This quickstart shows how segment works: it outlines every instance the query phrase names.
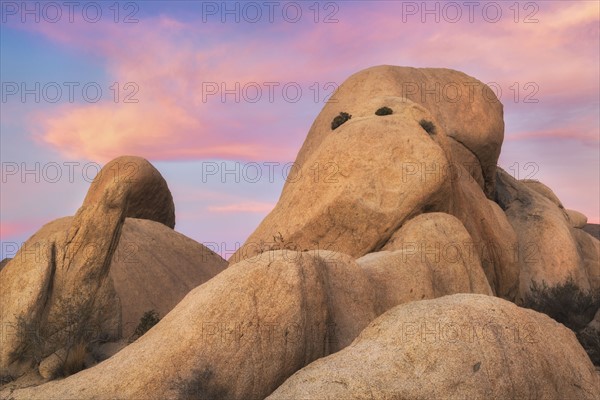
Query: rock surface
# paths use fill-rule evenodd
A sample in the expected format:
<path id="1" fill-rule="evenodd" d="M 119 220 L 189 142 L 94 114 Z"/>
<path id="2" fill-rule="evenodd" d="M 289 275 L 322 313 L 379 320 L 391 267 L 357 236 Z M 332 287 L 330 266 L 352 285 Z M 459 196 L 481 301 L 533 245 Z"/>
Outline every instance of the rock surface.
<path id="1" fill-rule="evenodd" d="M 573 210 L 567 209 L 566 212 L 569 220 L 571 224 L 574 228 L 583 228 L 587 223 L 587 217 L 583 214 L 575 210 Z"/>
<path id="2" fill-rule="evenodd" d="M 545 282 L 549 287 L 564 283 L 571 277 L 582 290 L 586 291 L 590 289 L 594 276 L 589 276 L 582 262 L 578 245 L 572 234 L 571 225 L 564 211 L 546 197 L 499 169 L 497 180 L 497 198 L 498 202 L 506 214 L 517 235 L 519 243 L 520 284 L 519 289 L 520 297 L 524 298 L 525 294 L 530 293 L 530 286 L 533 281 L 540 283 Z"/>
<path id="3" fill-rule="evenodd" d="M 173 229 L 175 225 L 175 212 L 173 198 L 165 180 L 155 167 L 146 160 L 140 157 L 130 156 L 121 156 L 111 161 L 104 166 L 93 181 L 83 202 L 84 207 L 96 203 L 102 199 L 106 190 L 112 191 L 121 186 L 126 187 L 128 192 L 128 207 L 125 217 L 147 219 L 162 223 Z"/>
<path id="4" fill-rule="evenodd" d="M 171 197 L 166 184 L 158 172 L 145 159 L 121 157 L 108 164 L 105 169 L 110 172 L 115 164 L 120 172 L 124 172 L 134 159 L 140 167 L 135 181 L 125 179 L 107 180 L 107 171 L 91 185 L 86 200 L 75 216 L 62 218 L 45 225 L 24 244 L 14 258 L 0 272 L 0 319 L 3 329 L 3 344 L 0 350 L 0 370 L 15 375 L 21 375 L 30 367 L 58 351 L 67 351 L 79 345 L 131 336 L 145 311 L 155 310 L 163 316 L 193 288 L 219 273 L 227 266 L 226 261 L 202 245 L 174 231 L 163 223 L 142 219 L 126 218 L 137 207 L 145 217 L 152 217 L 151 213 L 143 211 L 145 207 L 168 206 L 168 202 L 155 202 L 159 198 Z M 146 194 L 146 190 L 164 190 L 148 197 L 149 201 L 144 204 L 141 200 Z M 54 372 L 44 367 L 46 376 Z M 39 332 L 40 339 L 31 332 Z"/>
<path id="5" fill-rule="evenodd" d="M 445 136 L 441 127 L 438 134 L 430 136 L 419 124 L 420 119 L 435 120 L 425 108 L 404 99 L 387 97 L 366 100 L 355 110 L 352 118 L 325 138 L 293 176 L 289 177 L 277 204 L 230 260 L 236 261 L 251 257 L 269 248 L 313 249 L 330 250 L 358 257 L 381 248 L 397 228 L 406 220 L 439 203 L 446 201 L 445 193 L 449 192 L 449 182 L 439 177 L 424 179 L 423 159 L 439 170 L 449 165 L 444 150 Z M 373 111 L 385 105 L 395 110 L 392 115 L 376 116 Z M 369 138 L 369 146 L 365 146 L 365 137 Z M 315 176 L 315 165 L 321 173 Z"/>
<path id="6" fill-rule="evenodd" d="M 550 200 L 556 205 L 561 208 L 565 209 L 562 203 L 553 191 L 546 185 L 536 180 L 524 179 L 520 181 L 529 188 L 534 190 L 545 197 Z"/>
<path id="7" fill-rule="evenodd" d="M 211 280 L 190 292 L 179 304 L 145 335 L 103 363 L 60 381 L 55 381 L 33 388 L 17 390 L 11 394 L 15 399 L 116 398 L 196 398 L 262 399 L 278 387 L 289 376 L 315 359 L 328 355 L 332 350 L 331 326 L 345 326 L 357 333 L 363 329 L 366 321 L 374 317 L 374 308 L 360 292 L 360 286 L 354 286 L 354 278 L 362 272 L 359 267 L 344 266 L 345 260 L 338 265 L 331 260 L 342 260 L 325 253 L 319 255 L 275 250 L 231 266 Z M 354 328 L 345 324 L 356 320 Z"/>
<path id="8" fill-rule="evenodd" d="M 435 298 L 454 293 L 480 293 L 490 295 L 493 294 L 479 261 L 479 255 L 473 251 L 472 239 L 460 221 L 454 217 L 443 213 L 426 213 L 412 219 L 397 231 L 381 252 L 371 253 L 360 258 L 356 261 L 366 272 L 377 293 L 378 315 L 395 306 L 410 301 Z"/>
<path id="9" fill-rule="evenodd" d="M 586 354 L 571 331 L 543 314 L 520 308 L 511 303 L 498 298 L 480 295 L 457 294 L 433 300 L 413 302 L 398 306 L 373 321 L 349 347 L 333 355 L 316 361 L 296 373 L 275 391 L 267 399 L 369 399 L 373 398 L 432 399 L 513 399 L 517 398 L 570 399 L 597 399 L 600 380 Z"/>
<path id="10" fill-rule="evenodd" d="M 599 240 L 600 240 L 600 224 L 587 224 L 582 228 L 581 229 L 595 238 Z"/>
<path id="11" fill-rule="evenodd" d="M 382 65 L 365 69 L 354 74 L 345 80 L 339 87 L 315 120 L 296 159 L 296 163 L 301 166 L 306 163 L 328 137 L 337 134 L 337 130 L 331 131 L 331 123 L 334 117 L 341 112 L 347 112 L 353 116 L 361 113 L 367 99 L 389 96 L 404 98 L 421 105 L 430 111 L 437 123 L 450 136 L 476 156 L 485 179 L 485 191 L 489 198 L 493 197 L 495 170 L 504 135 L 503 106 L 490 88 L 474 78 L 455 70 L 440 68 L 417 68 Z M 369 110 L 372 115 L 378 108 Z"/>

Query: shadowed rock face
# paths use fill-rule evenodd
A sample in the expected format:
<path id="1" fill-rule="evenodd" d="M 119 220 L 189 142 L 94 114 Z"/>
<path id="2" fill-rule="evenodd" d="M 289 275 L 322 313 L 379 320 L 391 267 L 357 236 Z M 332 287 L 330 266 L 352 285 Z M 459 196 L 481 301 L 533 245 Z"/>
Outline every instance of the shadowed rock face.
<path id="1" fill-rule="evenodd" d="M 582 291 L 599 288 L 598 253 L 598 241 L 582 231 L 572 227 L 572 220 L 564 208 L 549 196 L 531 188 L 529 184 L 518 181 L 504 171 L 499 169 L 497 179 L 497 201 L 504 211 L 517 235 L 519 244 L 520 295 L 521 299 L 529 292 L 532 282 L 545 283 L 550 287 L 565 283 L 570 277 Z"/>
<path id="2" fill-rule="evenodd" d="M 512 399 L 519 398 L 570 399 L 596 399 L 600 382 L 592 364 L 571 331 L 543 314 L 520 308 L 509 302 L 495 297 L 480 295 L 457 294 L 433 300 L 413 302 L 394 308 L 373 321 L 350 346 L 333 355 L 317 360 L 296 373 L 277 389 L 268 399 L 367 399 L 376 398 L 427 399 L 434 398 L 457 399 Z"/>

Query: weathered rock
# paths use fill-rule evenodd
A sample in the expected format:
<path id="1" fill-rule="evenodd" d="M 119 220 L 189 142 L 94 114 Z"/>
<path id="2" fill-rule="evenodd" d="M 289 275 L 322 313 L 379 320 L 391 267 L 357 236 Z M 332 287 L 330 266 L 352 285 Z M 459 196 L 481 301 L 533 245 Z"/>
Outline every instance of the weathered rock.
<path id="1" fill-rule="evenodd" d="M 529 188 L 534 190 L 545 197 L 550 200 L 556 205 L 560 208 L 564 208 L 562 203 L 553 191 L 546 185 L 537 180 L 528 179 L 519 180 Z"/>
<path id="2" fill-rule="evenodd" d="M 451 137 L 450 136 L 448 142 L 449 142 L 453 157 L 453 162 L 457 165 L 462 166 L 476 182 L 480 188 L 485 189 L 485 182 L 481 166 L 479 161 L 475 154 L 462 144 Z"/>
<path id="3" fill-rule="evenodd" d="M 0 273 L 0 319 L 3 331 L 2 347 L 0 351 L 0 369 L 5 373 L 20 375 L 28 368 L 65 346 L 68 352 L 73 347 L 101 340 L 114 340 L 132 333 L 144 312 L 154 309 L 165 314 L 191 289 L 224 269 L 226 262 L 203 246 L 174 232 L 167 216 L 173 214 L 172 199 L 163 177 L 146 161 L 136 157 L 120 157 L 107 165 L 93 182 L 83 205 L 73 218 L 64 218 L 45 225 L 24 244 L 15 257 Z M 114 254 L 121 241 L 121 232 L 126 215 L 136 215 L 145 219 L 131 219 L 129 230 L 118 254 Z M 148 221 L 154 218 L 161 222 Z"/>
<path id="4" fill-rule="evenodd" d="M 330 135 L 336 135 L 338 130 L 332 131 L 331 126 L 332 120 L 341 112 L 346 112 L 354 116 L 360 114 L 366 100 L 376 97 L 392 96 L 404 98 L 421 105 L 430 111 L 436 121 L 448 135 L 464 146 L 477 157 L 485 180 L 485 191 L 489 198 L 493 197 L 495 170 L 504 134 L 503 109 L 502 105 L 490 88 L 481 82 L 459 71 L 440 68 L 417 68 L 383 65 L 365 69 L 354 74 L 343 82 L 315 120 L 296 159 L 296 163 L 300 166 L 305 164 Z M 369 111 L 374 114 L 376 108 Z M 429 161 L 423 153 L 423 159 Z"/>
<path id="5" fill-rule="evenodd" d="M 425 162 L 439 172 L 449 165 L 443 148 L 448 148 L 442 127 L 435 135 L 429 135 L 419 124 L 420 120 L 436 121 L 431 114 L 421 106 L 405 99 L 387 97 L 367 99 L 356 105 L 352 118 L 325 138 L 293 176 L 289 177 L 277 205 L 230 260 L 236 261 L 250 257 L 268 248 L 317 249 L 328 249 L 358 257 L 381 248 L 397 228 L 409 218 L 446 201 L 451 184 L 440 176 L 424 178 Z M 393 109 L 393 115 L 377 116 L 373 113 L 383 105 Z M 315 167 L 320 172 L 315 176 Z"/>
<path id="6" fill-rule="evenodd" d="M 523 299 L 526 293 L 530 293 L 530 286 L 534 280 L 539 283 L 545 282 L 550 287 L 562 284 L 571 277 L 580 288 L 585 291 L 590 290 L 590 278 L 582 264 L 576 241 L 571 232 L 571 227 L 563 210 L 546 197 L 499 169 L 497 179 L 497 200 L 507 216 L 518 237 L 519 245 L 520 280 L 520 295 Z"/>
<path id="7" fill-rule="evenodd" d="M 581 229 L 571 228 L 571 233 L 576 243 L 579 256 L 579 262 L 586 274 L 592 290 L 600 290 L 600 241 Z"/>
<path id="8" fill-rule="evenodd" d="M 14 391 L 11 395 L 16 399 L 115 398 L 199 398 L 261 399 L 273 391 L 289 376 L 312 361 L 329 354 L 332 348 L 329 325 L 338 323 L 341 316 L 347 321 L 365 321 L 374 313 L 373 306 L 361 296 L 361 286 L 354 286 L 354 278 L 363 271 L 349 264 L 349 269 L 326 260 L 345 260 L 344 256 L 332 257 L 329 253 L 317 254 L 276 251 L 266 253 L 231 266 L 214 278 L 190 292 L 179 304 L 145 335 L 112 357 L 96 366 L 59 381 L 54 381 L 37 387 Z M 345 307 L 350 316 L 338 313 Z M 363 329 L 357 325 L 351 329 L 355 332 Z"/>
<path id="9" fill-rule="evenodd" d="M 38 370 L 40 375 L 45 379 L 54 379 L 64 363 L 68 355 L 67 350 L 64 348 L 57 351 L 44 359 L 40 363 Z"/>
<path id="10" fill-rule="evenodd" d="M 104 287 L 99 293 L 105 293 L 111 300 L 98 296 L 91 313 L 113 313 L 117 316 L 105 330 L 88 329 L 89 340 L 95 341 L 101 336 L 113 340 L 132 335 L 145 311 L 156 310 L 161 317 L 165 315 L 192 289 L 216 275 L 227 267 L 227 262 L 209 249 L 160 223 L 148 220 L 127 218 L 121 231 L 121 237 L 112 257 L 107 277 L 98 283 Z M 59 307 L 53 314 L 73 317 L 80 312 L 73 304 L 66 304 L 64 298 L 70 299 L 79 295 L 79 288 L 64 285 L 60 274 L 52 275 L 51 269 L 42 261 L 51 259 L 51 255 L 44 252 L 49 251 L 67 235 L 73 222 L 73 217 L 65 217 L 47 224 L 29 239 L 26 244 L 0 280 L 3 287 L 2 303 L 10 329 L 9 333 L 14 333 L 15 325 L 10 319 L 10 313 L 15 311 L 16 302 L 26 305 L 25 310 L 39 310 L 30 312 L 30 324 L 43 324 L 42 320 L 35 323 L 33 317 L 41 313 L 40 309 L 44 307 L 43 299 L 52 295 L 51 288 L 62 293 L 57 302 L 46 305 L 45 312 L 49 312 L 48 307 Z M 17 280 L 25 287 L 36 292 L 36 296 L 26 295 L 15 287 Z M 87 253 L 94 250 L 98 242 L 91 241 L 82 246 L 82 252 Z M 60 338 L 56 338 L 56 346 L 45 350 L 44 355 L 61 347 Z M 8 300 L 14 295 L 16 300 Z"/>
<path id="11" fill-rule="evenodd" d="M 496 297 L 468 294 L 457 294 L 437 299 L 413 302 L 398 306 L 373 321 L 349 347 L 333 355 L 317 360 L 296 373 L 275 391 L 267 399 L 434 399 L 512 399 L 519 398 L 570 399 L 597 399 L 600 381 L 591 362 L 571 331 L 543 314 L 520 308 L 509 302 Z"/>
<path id="12" fill-rule="evenodd" d="M 458 218 L 462 223 L 472 238 L 474 251 L 478 253 L 484 271 L 495 295 L 513 301 L 518 294 L 519 272 L 517 235 L 504 213 L 496 203 L 487 199 L 479 187 L 461 166 L 456 166 L 456 175 L 451 179 L 452 189 L 447 194 L 447 200 L 440 209 Z"/>
<path id="13" fill-rule="evenodd" d="M 83 207 L 91 205 L 101 200 L 106 190 L 112 191 L 121 186 L 125 186 L 128 193 L 128 207 L 125 217 L 147 219 L 162 223 L 173 229 L 175 225 L 175 214 L 173 198 L 165 180 L 156 168 L 146 160 L 140 157 L 130 156 L 121 156 L 111 161 L 104 166 L 93 181 L 83 202 Z"/>
<path id="14" fill-rule="evenodd" d="M 357 263 L 364 269 L 376 290 L 378 303 L 378 315 L 395 306 L 410 301 L 434 298 L 456 293 L 479 293 L 492 295 L 492 291 L 481 266 L 478 253 L 474 252 L 472 240 L 460 221 L 454 217 L 443 213 L 426 213 L 411 219 L 397 231 L 383 249 L 384 251 L 368 254 L 358 259 Z"/>
<path id="15" fill-rule="evenodd" d="M 32 361 L 37 362 L 65 346 L 88 340 L 87 336 L 91 331 L 103 334 L 118 329 L 118 306 L 115 294 L 110 285 L 103 285 L 107 277 L 112 256 L 119 240 L 127 203 L 127 191 L 123 186 L 113 191 L 107 191 L 101 200 L 89 206 L 80 208 L 67 231 L 51 235 L 45 240 L 35 242 L 28 240 L 17 253 L 14 260 L 0 272 L 0 320 L 4 327 L 12 327 L 14 334 L 6 336 L 0 354 L 0 368 L 7 369 L 11 364 L 22 360 L 24 351 L 31 348 L 28 344 L 38 338 L 31 338 L 32 332 L 39 332 L 43 342 L 35 351 Z"/>
<path id="16" fill-rule="evenodd" d="M 587 217 L 583 214 L 575 210 L 565 209 L 569 221 L 574 228 L 583 228 L 587 223 Z"/>

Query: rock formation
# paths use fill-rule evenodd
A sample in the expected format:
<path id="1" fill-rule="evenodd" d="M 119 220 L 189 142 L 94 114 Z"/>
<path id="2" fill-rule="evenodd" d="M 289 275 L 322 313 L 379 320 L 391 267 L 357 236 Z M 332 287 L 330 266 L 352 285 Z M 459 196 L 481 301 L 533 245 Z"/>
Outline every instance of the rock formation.
<path id="1" fill-rule="evenodd" d="M 457 399 L 514 399 L 518 398 L 569 399 L 597 399 L 600 377 L 571 331 L 543 314 L 521 308 L 502 299 L 481 295 L 457 294 L 432 300 L 412 302 L 392 309 L 372 322 L 349 347 L 333 355 L 318 360 L 297 372 L 277 389 L 268 399 L 363 399 L 380 398 L 425 399 L 434 398 Z"/>
<path id="2" fill-rule="evenodd" d="M 148 161 L 137 157 L 118 157 L 101 169 L 77 214 L 47 223 L 26 242 L 13 259 L 0 265 L 0 398 L 20 399 L 191 398 L 244 399 L 475 398 L 597 399 L 600 383 L 590 358 L 600 364 L 600 246 L 597 225 L 588 224 L 586 215 L 565 208 L 554 192 L 540 181 L 515 179 L 496 166 L 504 135 L 503 107 L 488 86 L 460 72 L 444 69 L 379 66 L 358 72 L 347 79 L 315 119 L 276 205 L 228 262 L 204 246 L 174 231 L 175 207 L 166 181 Z M 556 309 L 543 311 L 566 324 L 530 309 L 537 284 L 571 295 L 539 300 Z"/>
<path id="3" fill-rule="evenodd" d="M 137 169 L 141 176 L 151 176 L 150 185 L 144 189 L 149 180 L 124 180 L 106 183 L 100 192 L 98 179 L 92 184 L 86 200 L 75 216 L 58 219 L 44 226 L 29 239 L 0 273 L 0 315 L 4 334 L 0 357 L 0 369 L 5 373 L 18 374 L 57 352 L 67 354 L 76 346 L 127 338 L 132 334 L 145 311 L 155 310 L 164 316 L 194 287 L 216 275 L 228 265 L 223 259 L 205 247 L 175 232 L 164 224 L 144 219 L 126 218 L 127 214 L 152 217 L 156 198 L 170 198 L 170 193 L 160 174 L 147 161 L 130 157 L 122 158 L 107 165 L 98 176 L 105 176 L 111 168 L 124 160 L 135 160 L 137 164 L 151 166 Z M 164 182 L 163 193 L 154 193 L 148 204 L 141 201 L 147 190 L 161 190 L 154 182 Z M 136 211 L 135 206 L 140 206 L 142 211 Z"/>

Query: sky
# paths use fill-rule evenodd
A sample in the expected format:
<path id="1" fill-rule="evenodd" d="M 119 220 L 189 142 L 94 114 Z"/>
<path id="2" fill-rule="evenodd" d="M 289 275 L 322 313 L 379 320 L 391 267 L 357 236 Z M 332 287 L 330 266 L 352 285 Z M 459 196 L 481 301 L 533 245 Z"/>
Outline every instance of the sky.
<path id="1" fill-rule="evenodd" d="M 504 105 L 505 137 L 499 165 L 518 179 L 537 179 L 551 187 L 566 207 L 583 212 L 591 223 L 600 223 L 600 1 L 487 2 L 385 1 L 290 2 L 122 1 L 25 2 L 1 0 L 0 5 L 0 158 L 2 169 L 0 200 L 0 257 L 12 257 L 18 247 L 42 225 L 62 216 L 74 215 L 99 167 L 119 155 L 145 156 L 164 176 L 173 194 L 176 211 L 176 230 L 229 257 L 276 204 L 287 173 L 312 123 L 332 92 L 350 75 L 367 67 L 384 64 L 419 67 L 444 67 L 462 71 L 491 86 Z"/>

